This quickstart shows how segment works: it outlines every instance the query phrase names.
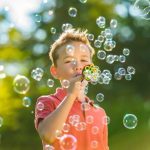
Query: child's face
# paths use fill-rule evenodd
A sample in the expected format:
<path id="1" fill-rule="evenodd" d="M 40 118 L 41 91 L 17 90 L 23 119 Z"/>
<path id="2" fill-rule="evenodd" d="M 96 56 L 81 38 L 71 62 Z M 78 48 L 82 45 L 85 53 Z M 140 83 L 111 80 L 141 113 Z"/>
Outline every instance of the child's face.
<path id="1" fill-rule="evenodd" d="M 85 43 L 79 42 L 74 41 L 67 44 L 66 44 L 58 49 L 58 52 L 57 52 L 59 56 L 57 62 L 57 67 L 54 67 L 54 65 L 52 70 L 51 68 L 51 71 L 52 75 L 53 75 L 60 80 L 67 79 L 65 80 L 69 80 L 74 77 L 80 74 L 82 74 L 82 69 L 83 71 L 84 66 L 88 65 L 92 63 L 90 51 Z M 53 70 L 55 71 L 52 71 Z"/>

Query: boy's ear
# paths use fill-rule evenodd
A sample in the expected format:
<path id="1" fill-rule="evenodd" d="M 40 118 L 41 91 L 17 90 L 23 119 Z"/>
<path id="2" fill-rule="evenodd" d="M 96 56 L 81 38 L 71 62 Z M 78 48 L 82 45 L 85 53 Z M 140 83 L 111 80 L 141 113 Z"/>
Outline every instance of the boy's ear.
<path id="1" fill-rule="evenodd" d="M 58 77 L 56 68 L 53 64 L 50 68 L 50 72 L 55 79 L 59 78 Z"/>

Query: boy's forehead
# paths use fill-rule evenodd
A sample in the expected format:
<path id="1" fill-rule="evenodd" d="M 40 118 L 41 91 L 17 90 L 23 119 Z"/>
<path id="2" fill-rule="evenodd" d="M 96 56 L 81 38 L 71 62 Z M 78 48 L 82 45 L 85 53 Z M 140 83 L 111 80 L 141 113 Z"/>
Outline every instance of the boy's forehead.
<path id="1" fill-rule="evenodd" d="M 72 50 L 73 53 L 81 51 L 79 52 L 87 55 L 90 55 L 90 51 L 88 47 L 85 43 L 78 41 L 70 41 L 72 42 L 68 42 L 59 48 L 58 53 L 62 55 L 69 55 L 68 51 L 69 52 L 71 53 Z"/>

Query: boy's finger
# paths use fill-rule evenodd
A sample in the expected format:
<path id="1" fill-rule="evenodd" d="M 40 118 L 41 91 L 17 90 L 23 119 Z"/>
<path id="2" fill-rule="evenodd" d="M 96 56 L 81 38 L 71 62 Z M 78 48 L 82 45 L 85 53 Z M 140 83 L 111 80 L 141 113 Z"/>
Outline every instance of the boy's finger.
<path id="1" fill-rule="evenodd" d="M 81 75 L 79 75 L 71 79 L 70 82 L 82 81 L 83 79 L 82 73 Z"/>

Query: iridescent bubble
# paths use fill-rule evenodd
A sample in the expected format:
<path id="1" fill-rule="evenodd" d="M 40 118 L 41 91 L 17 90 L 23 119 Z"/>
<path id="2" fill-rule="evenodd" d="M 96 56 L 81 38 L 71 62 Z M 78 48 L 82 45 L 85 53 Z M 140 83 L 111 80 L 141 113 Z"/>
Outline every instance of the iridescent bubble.
<path id="1" fill-rule="evenodd" d="M 117 80 L 121 80 L 122 79 L 122 75 L 120 73 L 116 72 L 115 71 L 114 78 Z"/>
<path id="2" fill-rule="evenodd" d="M 94 121 L 94 117 L 91 115 L 87 116 L 86 117 L 86 123 L 88 124 L 92 124 Z"/>
<path id="3" fill-rule="evenodd" d="M 39 14 L 35 14 L 34 18 L 35 20 L 35 22 L 40 23 L 42 19 L 40 15 Z"/>
<path id="4" fill-rule="evenodd" d="M 114 55 L 114 59 L 115 61 L 119 61 L 119 56 L 118 55 Z"/>
<path id="5" fill-rule="evenodd" d="M 100 93 L 99 92 L 96 96 L 96 100 L 99 102 L 102 102 L 104 99 L 104 94 Z"/>
<path id="6" fill-rule="evenodd" d="M 105 30 L 105 36 L 106 40 L 112 40 L 113 36 L 111 29 L 107 28 Z"/>
<path id="7" fill-rule="evenodd" d="M 27 97 L 24 97 L 22 101 L 23 106 L 28 107 L 31 105 L 31 98 Z"/>
<path id="8" fill-rule="evenodd" d="M 116 45 L 115 41 L 110 40 L 106 40 L 104 43 L 104 49 L 107 51 L 112 51 L 112 50 Z"/>
<path id="9" fill-rule="evenodd" d="M 145 12 L 145 9 L 150 6 L 150 1 L 148 0 L 136 0 L 136 2 L 134 4 L 134 9 L 137 15 L 142 17 L 146 15 L 145 14 L 148 12 Z"/>
<path id="10" fill-rule="evenodd" d="M 78 65 L 77 64 L 77 60 L 74 58 L 71 59 L 71 64 L 74 66 Z"/>
<path id="11" fill-rule="evenodd" d="M 56 32 L 56 28 L 53 27 L 52 26 L 50 30 L 52 34 L 55 34 Z"/>
<path id="12" fill-rule="evenodd" d="M 135 68 L 132 66 L 128 66 L 127 68 L 127 72 L 130 74 L 135 74 Z"/>
<path id="13" fill-rule="evenodd" d="M 100 48 L 102 44 L 99 40 L 95 40 L 94 42 L 94 46 L 97 48 Z"/>
<path id="14" fill-rule="evenodd" d="M 42 79 L 44 73 L 43 69 L 39 68 L 35 68 L 37 69 L 33 69 L 31 73 L 31 77 L 36 80 L 39 81 Z"/>
<path id="15" fill-rule="evenodd" d="M 99 130 L 100 129 L 96 126 L 93 126 L 92 129 L 92 134 L 98 134 Z"/>
<path id="16" fill-rule="evenodd" d="M 87 34 L 87 36 L 88 40 L 93 41 L 94 39 L 94 35 L 92 34 Z"/>
<path id="17" fill-rule="evenodd" d="M 14 78 L 13 85 L 14 91 L 20 94 L 24 94 L 27 93 L 30 87 L 30 82 L 28 78 L 24 76 L 20 75 L 18 75 Z"/>
<path id="18" fill-rule="evenodd" d="M 63 88 L 67 88 L 71 85 L 70 84 L 69 80 L 65 80 L 65 79 L 61 81 L 62 86 Z"/>
<path id="19" fill-rule="evenodd" d="M 44 146 L 44 150 L 54 150 L 56 149 L 52 146 L 47 144 Z"/>
<path id="20" fill-rule="evenodd" d="M 126 61 L 126 57 L 124 55 L 120 55 L 119 57 L 119 61 L 122 63 L 124 63 Z"/>
<path id="21" fill-rule="evenodd" d="M 106 21 L 105 17 L 101 16 L 96 19 L 96 24 L 97 24 L 99 28 L 105 28 Z"/>
<path id="22" fill-rule="evenodd" d="M 114 62 L 114 56 L 112 55 L 107 55 L 106 60 L 107 63 L 109 64 L 113 64 Z"/>
<path id="23" fill-rule="evenodd" d="M 97 58 L 101 60 L 104 60 L 106 57 L 106 52 L 102 50 L 99 50 L 97 53 Z"/>
<path id="24" fill-rule="evenodd" d="M 102 118 L 102 122 L 104 125 L 108 125 L 110 122 L 110 117 L 109 116 L 105 116 Z"/>
<path id="25" fill-rule="evenodd" d="M 146 20 L 150 20 L 150 6 L 146 7 L 143 11 L 143 15 L 142 18 Z"/>
<path id="26" fill-rule="evenodd" d="M 44 103 L 40 102 L 38 102 L 36 106 L 36 109 L 40 111 L 44 110 L 44 106 L 45 108 Z"/>
<path id="27" fill-rule="evenodd" d="M 131 51 L 127 48 L 124 48 L 123 51 L 123 55 L 128 56 L 129 56 L 130 52 Z"/>
<path id="28" fill-rule="evenodd" d="M 70 7 L 68 11 L 69 16 L 74 17 L 78 16 L 77 15 L 77 9 L 73 7 Z"/>
<path id="29" fill-rule="evenodd" d="M 92 149 L 97 149 L 98 145 L 98 141 L 94 140 L 92 140 L 90 145 Z"/>
<path id="30" fill-rule="evenodd" d="M 2 127 L 3 123 L 3 119 L 0 115 L 0 127 Z"/>
<path id="31" fill-rule="evenodd" d="M 70 134 L 65 134 L 60 138 L 59 143 L 60 141 L 60 148 L 63 150 L 75 150 L 77 146 L 77 141 L 76 137 Z"/>
<path id="32" fill-rule="evenodd" d="M 83 4 L 87 2 L 87 0 L 79 0 L 82 4 L 83 2 Z"/>
<path id="33" fill-rule="evenodd" d="M 88 91 L 88 85 L 87 85 L 84 90 L 84 94 L 87 95 Z"/>
<path id="34" fill-rule="evenodd" d="M 47 82 L 48 87 L 53 87 L 54 85 L 54 80 L 50 79 L 48 79 Z"/>
<path id="35" fill-rule="evenodd" d="M 0 79 L 2 79 L 6 77 L 6 75 L 4 71 L 4 66 L 2 65 L 0 65 Z"/>
<path id="36" fill-rule="evenodd" d="M 64 130 L 62 131 L 66 133 L 69 132 L 70 128 L 70 125 L 66 123 L 64 123 L 63 128 L 62 130 Z"/>
<path id="37" fill-rule="evenodd" d="M 118 70 L 118 73 L 122 76 L 124 76 L 126 73 L 126 69 L 125 68 L 121 68 L 121 66 Z"/>
<path id="38" fill-rule="evenodd" d="M 75 47 L 72 45 L 67 45 L 66 48 L 66 53 L 70 55 L 73 55 L 74 53 Z"/>
<path id="39" fill-rule="evenodd" d="M 115 19 L 111 19 L 110 24 L 111 29 L 112 28 L 116 28 L 118 24 L 117 20 Z"/>
<path id="40" fill-rule="evenodd" d="M 126 128 L 130 129 L 134 129 L 137 125 L 138 120 L 136 116 L 133 114 L 126 114 L 123 118 L 123 124 Z"/>
<path id="41" fill-rule="evenodd" d="M 72 24 L 68 23 L 66 23 L 62 25 L 62 31 L 66 31 L 72 28 L 73 27 Z"/>
<path id="42" fill-rule="evenodd" d="M 130 74 L 126 74 L 125 77 L 126 80 L 131 80 L 132 79 L 132 75 Z"/>
<path id="43" fill-rule="evenodd" d="M 102 43 L 104 40 L 104 36 L 100 35 L 96 38 Z"/>

